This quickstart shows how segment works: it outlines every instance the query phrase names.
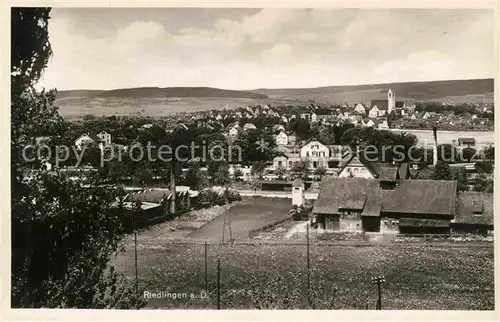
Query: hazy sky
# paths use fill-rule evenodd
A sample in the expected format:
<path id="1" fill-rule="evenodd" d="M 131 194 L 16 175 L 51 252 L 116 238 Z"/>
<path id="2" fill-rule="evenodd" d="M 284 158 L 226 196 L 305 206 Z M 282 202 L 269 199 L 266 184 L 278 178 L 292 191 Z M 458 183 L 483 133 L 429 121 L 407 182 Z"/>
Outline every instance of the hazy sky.
<path id="1" fill-rule="evenodd" d="M 49 25 L 50 39 L 54 54 L 41 82 L 46 88 L 71 89 L 106 89 L 148 86 L 204 86 L 235 89 L 277 88 L 378 83 L 401 81 L 489 78 L 494 76 L 494 18 L 492 10 L 403 9 L 135 9 L 53 9 Z"/>

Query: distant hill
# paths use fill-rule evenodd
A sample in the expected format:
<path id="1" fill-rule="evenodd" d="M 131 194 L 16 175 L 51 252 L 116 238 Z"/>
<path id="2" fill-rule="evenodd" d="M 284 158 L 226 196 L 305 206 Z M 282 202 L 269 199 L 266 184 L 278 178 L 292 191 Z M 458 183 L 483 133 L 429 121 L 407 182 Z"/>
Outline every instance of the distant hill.
<path id="1" fill-rule="evenodd" d="M 62 90 L 64 91 L 59 91 L 58 90 L 56 99 L 73 98 L 82 98 L 93 97 L 98 95 L 103 92 L 105 91 L 101 90 Z"/>
<path id="2" fill-rule="evenodd" d="M 267 95 L 248 91 L 230 90 L 221 89 L 206 87 L 170 87 L 166 88 L 152 87 L 140 87 L 136 88 L 121 89 L 109 90 L 71 90 L 58 92 L 57 99 L 79 97 L 90 98 L 111 98 L 115 99 L 126 98 L 167 98 L 171 97 L 186 98 L 198 97 L 237 98 L 260 99 L 267 99 Z"/>
<path id="3" fill-rule="evenodd" d="M 421 82 L 408 82 L 344 86 L 332 86 L 312 88 L 280 89 L 259 89 L 253 90 L 253 92 L 267 95 L 271 98 L 307 100 L 315 100 L 319 102 L 337 103 L 362 101 L 363 102 L 386 97 L 386 93 L 389 88 L 396 92 L 396 99 L 405 99 L 418 101 L 447 100 L 466 101 L 470 100 L 477 101 L 483 99 L 486 101 L 492 100 L 494 89 L 494 79 L 473 79 L 471 80 L 431 81 Z"/>
<path id="4" fill-rule="evenodd" d="M 395 90 L 396 100 L 455 102 L 493 102 L 494 96 L 494 86 L 493 79 L 478 79 L 476 80 L 461 80 L 399 83 L 346 86 L 334 86 L 311 88 L 287 89 L 260 89 L 248 91 L 229 90 L 205 87 L 172 87 L 168 88 L 148 87 L 108 90 L 71 90 L 58 92 L 55 103 L 61 114 L 66 117 L 80 117 L 87 114 L 102 115 L 125 115 L 164 116 L 174 113 L 200 111 L 216 109 L 232 109 L 257 104 L 286 105 L 303 104 L 313 100 L 318 103 L 337 104 L 347 103 L 351 105 L 358 102 L 369 104 L 372 99 L 383 99 L 387 97 L 387 89 Z"/>

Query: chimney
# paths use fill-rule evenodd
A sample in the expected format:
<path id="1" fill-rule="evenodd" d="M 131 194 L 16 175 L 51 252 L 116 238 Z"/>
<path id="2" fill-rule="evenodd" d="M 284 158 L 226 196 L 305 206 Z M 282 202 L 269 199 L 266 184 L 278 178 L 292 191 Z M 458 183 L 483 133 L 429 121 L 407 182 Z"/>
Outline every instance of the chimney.
<path id="1" fill-rule="evenodd" d="M 433 127 L 433 136 L 434 140 L 433 149 L 433 163 L 434 167 L 437 163 L 438 155 L 437 132 L 437 127 L 435 124 Z"/>

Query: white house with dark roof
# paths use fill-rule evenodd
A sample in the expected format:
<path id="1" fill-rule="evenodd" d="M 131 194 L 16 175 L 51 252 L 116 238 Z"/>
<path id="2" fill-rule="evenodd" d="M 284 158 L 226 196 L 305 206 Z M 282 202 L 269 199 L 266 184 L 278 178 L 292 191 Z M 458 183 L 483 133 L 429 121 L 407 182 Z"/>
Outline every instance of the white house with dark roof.
<path id="1" fill-rule="evenodd" d="M 288 145 L 289 141 L 289 137 L 286 133 L 285 131 L 281 130 L 276 136 L 276 144 L 279 145 Z"/>
<path id="2" fill-rule="evenodd" d="M 365 106 L 361 103 L 359 103 L 355 106 L 354 110 L 358 113 L 365 115 L 366 115 L 366 110 Z"/>
<path id="3" fill-rule="evenodd" d="M 96 142 L 100 142 L 100 138 L 97 137 L 93 135 L 85 133 L 85 134 L 80 135 L 74 142 L 74 143 L 78 150 L 82 150 L 84 146 L 96 143 Z"/>

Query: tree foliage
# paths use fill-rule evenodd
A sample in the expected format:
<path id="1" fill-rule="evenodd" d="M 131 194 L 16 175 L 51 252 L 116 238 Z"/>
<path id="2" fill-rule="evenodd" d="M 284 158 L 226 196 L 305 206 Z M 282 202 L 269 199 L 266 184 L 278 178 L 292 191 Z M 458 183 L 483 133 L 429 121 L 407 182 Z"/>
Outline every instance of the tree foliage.
<path id="1" fill-rule="evenodd" d="M 432 176 L 433 180 L 451 180 L 453 179 L 453 175 L 452 171 L 451 171 L 448 163 L 442 161 L 438 161 L 435 167 L 434 172 Z"/>
<path id="2" fill-rule="evenodd" d="M 108 267 L 109 257 L 117 251 L 123 232 L 121 217 L 123 210 L 122 191 L 97 187 L 97 182 L 90 182 L 90 188 L 85 188 L 78 182 L 73 182 L 58 172 L 43 171 L 40 163 L 28 163 L 21 158 L 23 146 L 34 143 L 37 136 L 51 135 L 53 139 L 62 140 L 56 136 L 62 128 L 68 128 L 54 107 L 55 91 L 36 91 L 33 86 L 40 78 L 52 52 L 48 37 L 49 8 L 16 8 L 12 10 L 11 75 L 11 191 L 12 221 L 11 302 L 12 307 L 117 308 L 138 308 L 144 305 L 142 298 L 127 280 Z"/>

